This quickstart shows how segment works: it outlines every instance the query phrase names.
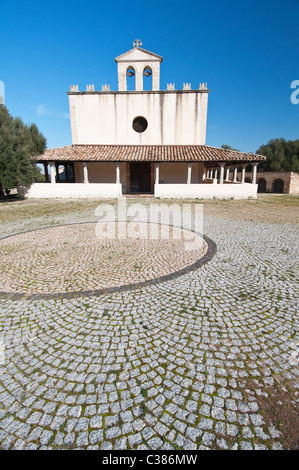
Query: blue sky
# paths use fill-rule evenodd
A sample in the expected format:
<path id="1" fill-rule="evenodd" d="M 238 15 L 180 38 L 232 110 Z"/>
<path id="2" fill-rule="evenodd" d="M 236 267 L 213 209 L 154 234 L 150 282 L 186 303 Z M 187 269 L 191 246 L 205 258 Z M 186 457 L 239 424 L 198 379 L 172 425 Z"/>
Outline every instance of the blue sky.
<path id="1" fill-rule="evenodd" d="M 192 88 L 198 88 L 199 82 L 207 82 L 210 87 L 206 144 L 218 147 L 227 144 L 242 151 L 255 152 L 259 146 L 272 138 L 281 137 L 292 140 L 299 138 L 299 105 L 291 104 L 291 83 L 299 78 L 298 0 L 228 0 L 150 1 L 89 1 L 66 0 L 38 1 L 0 0 L 0 79 L 5 85 L 5 103 L 12 115 L 21 117 L 26 123 L 35 122 L 47 139 L 48 148 L 71 144 L 71 137 L 67 92 L 71 84 L 78 84 L 80 90 L 86 90 L 86 84 L 95 84 L 95 89 L 100 90 L 102 84 L 109 83 L 112 90 L 117 90 L 117 67 L 113 58 L 132 48 L 133 39 L 140 38 L 144 48 L 163 56 L 161 68 L 161 89 L 166 89 L 167 83 L 175 83 L 176 89 L 181 89 L 184 82 L 191 83 Z"/>

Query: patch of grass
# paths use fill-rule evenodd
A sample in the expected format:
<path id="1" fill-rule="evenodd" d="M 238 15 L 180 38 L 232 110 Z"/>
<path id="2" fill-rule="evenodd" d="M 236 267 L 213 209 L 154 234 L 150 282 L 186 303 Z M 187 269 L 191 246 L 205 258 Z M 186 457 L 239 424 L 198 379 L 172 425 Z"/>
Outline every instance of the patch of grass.
<path id="1" fill-rule="evenodd" d="M 144 403 L 140 405 L 141 414 L 140 417 L 142 418 L 146 417 L 145 416 L 149 411 L 146 405 Z"/>
<path id="2" fill-rule="evenodd" d="M 257 398 L 261 413 L 267 426 L 274 425 L 281 433 L 280 440 L 285 449 L 292 450 L 299 450 L 299 436 L 298 432 L 299 426 L 299 417 L 298 410 L 296 406 L 296 389 L 291 382 L 286 380 L 280 376 L 276 376 L 274 386 L 265 387 L 264 390 L 267 394 L 267 398 L 263 395 L 258 395 Z M 254 381 L 249 381 L 249 388 L 254 392 L 256 387 Z"/>

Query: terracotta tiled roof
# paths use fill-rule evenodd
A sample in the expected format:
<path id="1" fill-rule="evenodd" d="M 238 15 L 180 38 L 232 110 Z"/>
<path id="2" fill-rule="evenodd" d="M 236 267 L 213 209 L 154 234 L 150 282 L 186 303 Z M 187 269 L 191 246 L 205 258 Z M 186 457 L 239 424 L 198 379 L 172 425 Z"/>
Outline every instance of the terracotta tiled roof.
<path id="1" fill-rule="evenodd" d="M 202 145 L 79 145 L 76 144 L 72 145 L 46 150 L 44 154 L 34 158 L 40 162 L 47 161 L 91 161 L 98 162 L 102 161 L 137 162 L 147 161 L 156 162 L 254 162 L 264 161 L 266 157 L 258 155 Z"/>

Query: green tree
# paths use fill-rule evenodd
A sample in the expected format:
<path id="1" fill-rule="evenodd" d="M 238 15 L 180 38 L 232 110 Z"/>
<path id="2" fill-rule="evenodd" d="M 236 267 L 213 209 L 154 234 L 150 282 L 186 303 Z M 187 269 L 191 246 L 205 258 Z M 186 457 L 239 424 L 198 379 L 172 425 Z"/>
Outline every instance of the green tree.
<path id="1" fill-rule="evenodd" d="M 33 157 L 43 153 L 46 147 L 46 140 L 43 135 L 39 132 L 37 127 L 34 123 L 29 126 L 25 125 L 21 119 L 12 117 L 5 106 L 1 104 L 0 109 L 0 197 L 4 197 L 4 190 L 15 188 L 19 186 L 29 187 L 38 173 L 36 162 Z"/>
<path id="2" fill-rule="evenodd" d="M 238 151 L 240 150 L 232 148 L 230 145 L 223 144 L 221 148 L 224 149 L 229 150 L 233 150 Z"/>
<path id="3" fill-rule="evenodd" d="M 282 138 L 275 138 L 277 139 L 272 139 L 266 144 L 261 146 L 255 153 L 260 154 L 266 156 L 267 160 L 259 164 L 258 169 L 260 171 L 291 171 L 299 173 L 299 139 L 293 141 Z"/>

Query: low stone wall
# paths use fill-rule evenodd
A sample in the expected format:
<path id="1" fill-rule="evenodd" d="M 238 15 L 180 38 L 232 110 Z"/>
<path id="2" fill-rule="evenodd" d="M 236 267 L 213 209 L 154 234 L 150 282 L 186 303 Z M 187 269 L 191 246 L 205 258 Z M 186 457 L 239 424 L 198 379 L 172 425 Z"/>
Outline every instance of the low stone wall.
<path id="1" fill-rule="evenodd" d="M 242 184 L 231 184 L 226 184 L 155 184 L 155 197 L 164 198 L 209 199 L 253 199 L 257 198 L 257 184 L 250 184 L 246 183 Z"/>
<path id="2" fill-rule="evenodd" d="M 257 172 L 256 180 L 258 184 L 258 192 L 276 193 L 293 194 L 299 194 L 299 174 L 292 172 L 269 172 Z M 246 180 L 247 178 L 249 183 L 252 179 L 252 172 L 246 172 Z M 241 177 L 240 171 L 238 174 L 238 181 Z"/>
<path id="3" fill-rule="evenodd" d="M 97 198 L 101 199 L 110 198 L 117 198 L 122 195 L 122 185 L 114 183 L 91 183 L 87 184 L 81 183 L 58 183 L 54 184 L 48 183 L 34 183 L 24 196 L 27 198 Z"/>

